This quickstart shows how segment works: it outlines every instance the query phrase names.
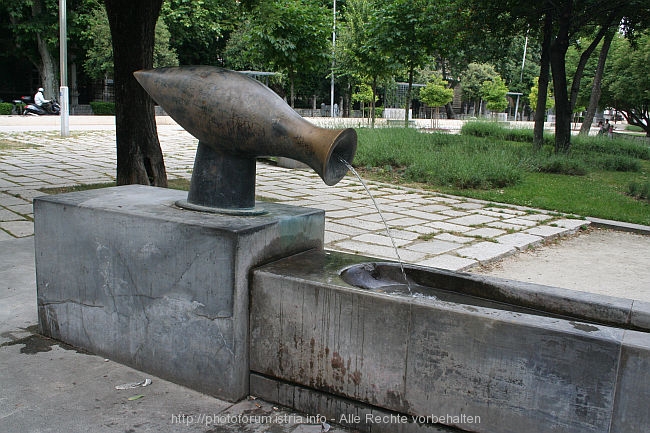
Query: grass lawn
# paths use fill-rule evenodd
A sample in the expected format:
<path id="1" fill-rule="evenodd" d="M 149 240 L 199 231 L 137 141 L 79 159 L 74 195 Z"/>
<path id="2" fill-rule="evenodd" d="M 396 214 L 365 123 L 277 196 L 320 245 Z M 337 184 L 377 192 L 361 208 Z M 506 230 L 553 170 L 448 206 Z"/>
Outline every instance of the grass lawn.
<path id="1" fill-rule="evenodd" d="M 532 152 L 532 143 L 526 143 L 526 135 L 518 131 L 515 138 L 488 134 L 478 137 L 425 134 L 403 129 L 392 128 L 388 130 L 359 130 L 359 148 L 354 164 L 364 178 L 428 189 L 450 194 L 497 202 L 533 207 L 564 213 L 650 225 L 650 202 L 647 196 L 647 190 L 650 183 L 650 147 L 643 143 L 621 142 L 599 139 L 576 139 L 570 155 L 557 157 L 547 145 L 541 152 Z M 644 194 L 632 196 L 630 186 L 633 182 L 646 188 Z M 582 174 L 578 175 L 562 174 L 563 172 Z"/>
<path id="2" fill-rule="evenodd" d="M 472 189 L 438 188 L 441 192 L 497 202 L 514 204 L 579 215 L 650 225 L 650 202 L 633 198 L 625 193 L 628 183 L 634 179 L 630 173 L 608 172 L 596 172 L 581 176 L 572 176 L 537 173 L 527 173 L 519 184 L 501 189 L 480 190 Z M 646 163 L 646 173 L 650 171 L 650 163 Z"/>

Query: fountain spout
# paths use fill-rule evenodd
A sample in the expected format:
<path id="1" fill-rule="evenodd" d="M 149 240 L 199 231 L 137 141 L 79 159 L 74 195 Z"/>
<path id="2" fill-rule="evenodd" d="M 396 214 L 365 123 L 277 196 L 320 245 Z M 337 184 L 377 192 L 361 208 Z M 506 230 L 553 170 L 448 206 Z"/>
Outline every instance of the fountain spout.
<path id="1" fill-rule="evenodd" d="M 300 116 L 273 91 L 259 82 L 239 73 L 211 66 L 185 66 L 136 71 L 133 75 L 155 101 L 181 126 L 199 140 L 190 187 L 187 200 L 178 204 L 192 209 L 233 214 L 256 214 L 264 212 L 255 208 L 255 174 L 256 158 L 261 156 L 286 157 L 305 163 L 315 171 L 327 185 L 334 185 L 344 177 L 349 168 L 340 160 L 351 162 L 356 151 L 357 135 L 354 129 L 328 129 L 317 127 Z"/>

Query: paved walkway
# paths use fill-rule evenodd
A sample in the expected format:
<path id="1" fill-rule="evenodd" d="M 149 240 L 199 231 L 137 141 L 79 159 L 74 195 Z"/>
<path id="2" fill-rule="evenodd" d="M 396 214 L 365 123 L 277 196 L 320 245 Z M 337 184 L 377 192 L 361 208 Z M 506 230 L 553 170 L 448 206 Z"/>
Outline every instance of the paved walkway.
<path id="1" fill-rule="evenodd" d="M 283 168 L 260 162 L 257 169 L 257 195 L 261 198 L 295 205 L 319 208 L 326 211 L 325 245 L 328 249 L 393 260 L 397 258 L 393 241 L 403 262 L 456 270 L 465 270 L 480 263 L 487 263 L 555 237 L 571 233 L 590 223 L 586 220 L 529 208 L 497 204 L 373 182 L 366 182 L 383 215 L 378 213 L 371 199 L 358 179 L 350 175 L 333 187 L 327 187 L 313 171 Z M 114 128 L 109 124 L 81 125 L 80 129 L 72 129 L 70 137 L 61 137 L 56 125 L 40 124 L 53 118 L 19 118 L 17 124 L 0 126 L 0 240 L 33 235 L 31 198 L 44 194 L 42 188 L 114 181 L 116 161 Z M 190 178 L 198 140 L 167 119 L 158 129 L 169 178 Z M 26 131 L 31 128 L 50 128 L 44 131 Z M 390 229 L 391 239 L 382 220 L 382 215 Z"/>

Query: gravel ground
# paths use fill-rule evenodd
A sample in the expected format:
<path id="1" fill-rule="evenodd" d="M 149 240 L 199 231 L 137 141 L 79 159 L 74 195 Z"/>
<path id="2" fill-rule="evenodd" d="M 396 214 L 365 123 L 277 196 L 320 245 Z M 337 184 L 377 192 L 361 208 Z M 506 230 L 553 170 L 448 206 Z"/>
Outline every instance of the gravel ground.
<path id="1" fill-rule="evenodd" d="M 557 239 L 544 245 L 506 258 L 494 263 L 470 271 L 475 273 L 564 288 L 650 302 L 650 236 L 618 231 L 594 228 L 590 228 L 573 236 Z"/>

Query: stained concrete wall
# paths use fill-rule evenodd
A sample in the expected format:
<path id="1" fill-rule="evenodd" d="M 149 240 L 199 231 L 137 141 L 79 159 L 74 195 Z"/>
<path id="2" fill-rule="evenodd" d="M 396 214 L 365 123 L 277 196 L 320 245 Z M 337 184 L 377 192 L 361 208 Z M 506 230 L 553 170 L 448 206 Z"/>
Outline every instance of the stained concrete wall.
<path id="1" fill-rule="evenodd" d="M 263 380 L 255 380 L 251 391 L 265 398 L 285 399 L 301 390 L 317 395 L 328 393 L 333 400 L 357 402 L 365 407 L 415 416 L 450 414 L 449 425 L 470 431 L 495 433 L 644 431 L 648 424 L 646 408 L 649 334 L 602 325 L 504 311 L 419 298 L 397 297 L 350 287 L 337 278 L 333 270 L 359 261 L 359 257 L 337 254 L 305 253 L 271 264 L 255 270 L 251 292 L 251 370 Z M 480 419 L 480 424 L 454 417 L 463 415 Z"/>
<path id="2" fill-rule="evenodd" d="M 277 258 L 313 248 L 323 248 L 324 213 L 320 210 L 265 203 L 268 214 L 254 217 L 227 216 L 183 210 L 173 206 L 174 201 L 186 198 L 186 192 L 142 186 L 127 186 L 37 198 L 34 202 L 36 263 L 39 323 L 44 334 L 211 395 L 233 401 L 248 396 L 248 300 L 249 272 L 252 267 Z"/>

